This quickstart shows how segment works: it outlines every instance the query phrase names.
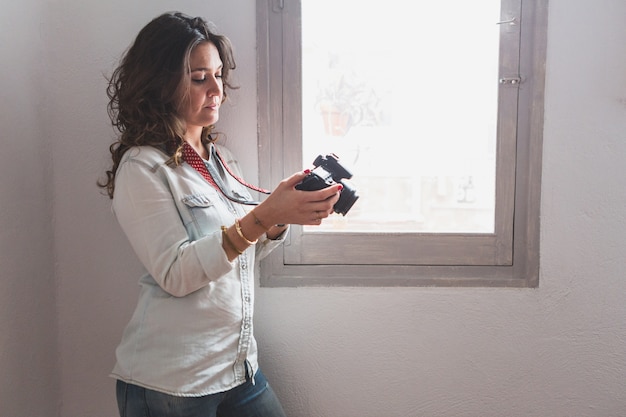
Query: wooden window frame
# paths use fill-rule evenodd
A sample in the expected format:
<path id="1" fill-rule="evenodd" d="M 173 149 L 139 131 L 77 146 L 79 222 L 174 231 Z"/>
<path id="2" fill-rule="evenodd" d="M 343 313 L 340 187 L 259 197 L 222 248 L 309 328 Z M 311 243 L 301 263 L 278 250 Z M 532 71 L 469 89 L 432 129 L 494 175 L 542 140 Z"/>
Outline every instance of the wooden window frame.
<path id="1" fill-rule="evenodd" d="M 496 221 L 494 234 L 305 233 L 301 226 L 292 226 L 289 240 L 261 263 L 261 285 L 269 287 L 302 286 L 443 286 L 537 287 L 539 278 L 539 231 L 546 39 L 547 29 L 547 0 L 502 0 L 502 12 L 501 23 L 499 111 L 496 183 Z M 303 167 L 299 140 L 302 136 L 301 105 L 300 0 L 257 0 L 258 107 L 260 183 L 268 187 Z"/>

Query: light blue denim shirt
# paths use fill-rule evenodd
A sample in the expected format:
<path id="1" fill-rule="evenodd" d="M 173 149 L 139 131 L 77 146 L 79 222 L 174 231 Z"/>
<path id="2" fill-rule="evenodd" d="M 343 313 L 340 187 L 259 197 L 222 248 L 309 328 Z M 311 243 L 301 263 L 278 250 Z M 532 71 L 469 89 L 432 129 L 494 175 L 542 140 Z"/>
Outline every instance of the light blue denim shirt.
<path id="1" fill-rule="evenodd" d="M 205 181 L 199 173 L 186 163 L 171 167 L 165 164 L 169 157 L 153 147 L 136 147 L 127 151 L 121 160 L 116 176 L 113 210 L 120 225 L 147 272 L 140 280 L 140 293 L 137 306 L 124 332 L 116 353 L 117 362 L 112 372 L 112 377 L 140 386 L 178 396 L 200 396 L 228 390 L 245 382 L 246 366 L 253 374 L 257 368 L 257 347 L 253 332 L 254 281 L 255 260 L 260 260 L 283 241 L 286 233 L 274 241 L 264 237 L 230 263 L 222 247 L 221 225 L 229 226 L 246 213 L 247 207 L 230 201 Z M 250 196 L 248 190 L 235 181 L 224 179 L 234 194 Z M 239 174 L 239 167 L 225 148 L 219 147 L 220 152 L 232 170 Z"/>

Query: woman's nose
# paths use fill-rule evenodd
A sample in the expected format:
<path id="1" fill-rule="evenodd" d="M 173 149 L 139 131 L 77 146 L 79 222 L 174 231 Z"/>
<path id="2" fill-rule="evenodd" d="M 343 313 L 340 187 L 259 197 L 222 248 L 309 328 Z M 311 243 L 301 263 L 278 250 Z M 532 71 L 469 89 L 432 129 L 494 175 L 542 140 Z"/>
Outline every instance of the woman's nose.
<path id="1" fill-rule="evenodd" d="M 211 79 L 207 88 L 207 93 L 210 97 L 211 96 L 221 95 L 222 91 L 222 85 L 220 79 L 219 79 L 215 77 L 211 77 Z"/>

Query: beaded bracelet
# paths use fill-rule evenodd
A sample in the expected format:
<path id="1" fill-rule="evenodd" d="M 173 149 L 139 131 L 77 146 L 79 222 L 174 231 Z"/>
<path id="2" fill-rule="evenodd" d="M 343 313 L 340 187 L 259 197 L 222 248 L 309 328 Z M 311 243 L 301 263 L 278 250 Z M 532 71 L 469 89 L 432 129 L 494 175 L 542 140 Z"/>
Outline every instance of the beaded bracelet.
<path id="1" fill-rule="evenodd" d="M 240 224 L 239 219 L 235 219 L 235 227 L 238 234 L 248 245 L 253 245 L 257 243 L 258 241 L 258 239 L 251 241 L 246 238 L 243 233 Z"/>
<path id="2" fill-rule="evenodd" d="M 229 229 L 225 226 L 221 226 L 223 239 L 229 247 L 239 254 L 243 254 L 243 251 L 239 250 L 233 243 L 227 233 L 227 229 Z"/>

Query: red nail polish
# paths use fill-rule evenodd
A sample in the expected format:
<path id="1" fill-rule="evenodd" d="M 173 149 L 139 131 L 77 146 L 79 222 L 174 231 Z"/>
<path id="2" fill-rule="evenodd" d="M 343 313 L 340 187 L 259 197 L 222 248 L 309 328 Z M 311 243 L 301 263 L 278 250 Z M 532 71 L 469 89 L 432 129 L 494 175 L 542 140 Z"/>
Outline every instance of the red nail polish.
<path id="1" fill-rule="evenodd" d="M 307 175 L 311 173 L 311 170 L 309 169 L 305 169 L 304 172 L 304 174 L 308 174 Z"/>
<path id="2" fill-rule="evenodd" d="M 338 190 L 340 191 L 344 188 L 342 184 L 339 184 Z"/>

